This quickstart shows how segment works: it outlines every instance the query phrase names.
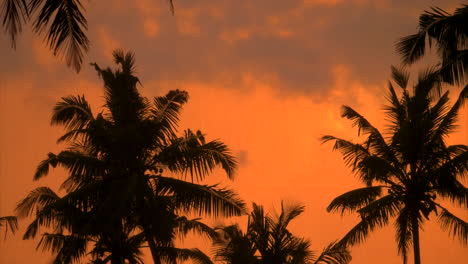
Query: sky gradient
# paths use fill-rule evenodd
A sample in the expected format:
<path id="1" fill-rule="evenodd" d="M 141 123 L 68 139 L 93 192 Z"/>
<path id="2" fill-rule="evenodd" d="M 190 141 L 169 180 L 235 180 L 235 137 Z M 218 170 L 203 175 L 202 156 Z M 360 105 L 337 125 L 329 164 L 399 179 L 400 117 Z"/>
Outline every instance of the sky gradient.
<path id="1" fill-rule="evenodd" d="M 12 49 L 4 33 L 0 35 L 0 216 L 12 214 L 17 202 L 36 186 L 50 186 L 56 190 L 64 177 L 64 171 L 57 169 L 38 182 L 32 182 L 32 176 L 38 163 L 50 152 L 58 152 L 63 146 L 56 145 L 56 140 L 63 132 L 62 128 L 50 126 L 51 109 L 62 96 L 84 94 L 97 113 L 102 105 L 102 84 L 88 62 L 96 62 L 102 67 L 113 66 L 111 52 L 117 48 L 134 51 L 136 58 L 136 71 L 143 85 L 140 89 L 141 94 L 149 98 L 164 94 L 171 89 L 183 89 L 189 92 L 190 98 L 181 115 L 180 129 L 200 129 L 211 139 L 221 139 L 230 147 L 241 163 L 235 179 L 232 183 L 217 172 L 207 182 L 220 182 L 235 189 L 247 203 L 256 202 L 268 209 L 279 208 L 281 200 L 300 202 L 306 206 L 306 212 L 291 224 L 292 231 L 311 240 L 313 249 L 320 250 L 327 244 L 345 234 L 357 221 L 357 217 L 326 213 L 325 209 L 334 197 L 361 185 L 343 162 L 339 153 L 331 152 L 332 144 L 320 145 L 319 137 L 328 134 L 355 139 L 356 131 L 347 120 L 340 118 L 340 105 L 347 104 L 365 116 L 378 128 L 383 129 L 385 122 L 382 112 L 391 65 L 399 65 L 400 61 L 394 46 L 398 38 L 416 32 L 420 12 L 435 5 L 451 12 L 460 5 L 460 1 L 348 0 L 267 0 L 244 1 L 174 0 L 176 11 L 173 17 L 165 0 L 109 1 L 84 1 L 87 12 L 91 48 L 79 75 L 66 67 L 64 62 L 54 57 L 42 41 L 43 36 L 35 36 L 27 27 L 18 40 L 16 51 Z M 468 258 L 468 249 L 441 231 L 435 220 L 425 224 L 421 233 L 421 256 L 424 264 L 461 263 Z M 393 227 L 391 223 L 387 228 L 374 231 L 364 243 L 352 248 L 353 264 L 381 263 L 385 264 L 402 263 L 397 253 Z M 29 221 L 21 220 L 18 234 L 0 240 L 0 263 L 49 263 L 50 255 L 34 250 L 37 241 L 22 241 L 21 237 Z M 459 121 L 459 130 L 448 140 L 452 143 L 468 144 L 468 109 L 466 105 Z M 434 60 L 426 59 L 410 69 L 413 76 Z M 453 210 L 464 219 L 468 221 L 468 211 Z M 458 95 L 459 89 L 452 88 L 451 93 Z M 197 239 L 186 244 L 199 244 Z"/>

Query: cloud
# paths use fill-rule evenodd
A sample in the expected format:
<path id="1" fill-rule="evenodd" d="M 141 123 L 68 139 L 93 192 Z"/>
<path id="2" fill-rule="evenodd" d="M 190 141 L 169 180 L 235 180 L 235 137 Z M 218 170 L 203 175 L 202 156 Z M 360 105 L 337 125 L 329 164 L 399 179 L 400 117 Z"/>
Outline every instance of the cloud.
<path id="1" fill-rule="evenodd" d="M 151 38 L 157 36 L 160 30 L 160 26 L 159 25 L 155 19 L 145 19 L 144 24 L 144 29 L 146 36 L 150 37 Z"/>

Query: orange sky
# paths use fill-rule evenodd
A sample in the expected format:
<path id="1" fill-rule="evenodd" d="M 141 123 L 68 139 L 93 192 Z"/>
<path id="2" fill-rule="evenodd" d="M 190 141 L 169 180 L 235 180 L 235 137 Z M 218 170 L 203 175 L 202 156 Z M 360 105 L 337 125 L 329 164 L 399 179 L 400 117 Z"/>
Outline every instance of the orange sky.
<path id="1" fill-rule="evenodd" d="M 136 53 L 138 74 L 143 84 L 141 94 L 150 97 L 163 94 L 170 89 L 186 89 L 191 97 L 183 112 L 180 128 L 202 129 L 209 139 L 219 138 L 229 145 L 240 160 L 240 168 L 233 183 L 216 174 L 208 182 L 219 182 L 231 186 L 249 203 L 254 201 L 270 209 L 279 209 L 280 200 L 298 201 L 306 206 L 306 212 L 291 225 L 293 232 L 311 239 L 313 249 L 319 250 L 327 244 L 343 235 L 358 220 L 353 216 L 342 217 L 325 212 L 325 208 L 334 197 L 360 185 L 343 163 L 339 154 L 331 152 L 331 145 L 320 145 L 319 136 L 329 134 L 350 138 L 356 134 L 347 121 L 339 117 L 341 104 L 347 104 L 359 111 L 381 129 L 384 123 L 381 109 L 391 64 L 398 65 L 400 60 L 393 50 L 396 39 L 416 31 L 418 15 L 430 6 L 439 6 L 451 12 L 459 5 L 458 1 L 322 0 L 191 1 L 176 0 L 176 15 L 171 17 L 165 0 L 113 1 L 83 1 L 88 11 L 89 34 L 92 45 L 81 72 L 78 76 L 50 54 L 39 37 L 35 37 L 27 30 L 19 39 L 17 50 L 13 52 L 4 34 L 0 35 L 0 150 L 0 215 L 10 215 L 18 201 L 34 187 L 46 185 L 56 188 L 63 178 L 63 171 L 57 170 L 39 183 L 31 180 L 36 166 L 48 152 L 61 150 L 54 142 L 63 130 L 49 125 L 51 109 L 60 97 L 71 94 L 84 94 L 96 109 L 102 105 L 102 86 L 95 73 L 87 63 L 95 61 L 102 66 L 112 65 L 111 53 L 114 48 L 130 49 Z M 424 264 L 459 263 L 468 260 L 468 250 L 442 232 L 435 222 L 427 222 L 421 235 L 422 259 Z M 372 233 L 364 244 L 352 248 L 353 264 L 381 263 L 385 264 L 400 263 L 394 240 L 394 230 L 390 227 Z M 28 221 L 20 221 L 20 233 L 0 241 L 0 263 L 49 263 L 48 254 L 34 251 L 37 241 L 21 241 L 21 235 Z M 449 139 L 452 143 L 468 144 L 468 110 L 464 107 L 459 132 Z M 459 216 L 468 221 L 467 210 L 457 210 Z"/>

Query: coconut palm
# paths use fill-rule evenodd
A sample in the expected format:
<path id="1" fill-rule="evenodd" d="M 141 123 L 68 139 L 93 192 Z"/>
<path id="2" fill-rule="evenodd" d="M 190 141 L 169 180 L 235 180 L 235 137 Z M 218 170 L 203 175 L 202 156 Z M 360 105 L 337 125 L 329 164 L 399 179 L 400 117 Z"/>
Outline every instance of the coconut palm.
<path id="1" fill-rule="evenodd" d="M 308 263 L 323 264 L 337 264 L 348 263 L 351 258 L 348 251 L 345 248 L 333 243 L 326 247 L 322 253 L 316 257 L 310 249 L 310 242 L 306 239 L 294 236 L 287 228 L 290 222 L 298 216 L 304 211 L 304 206 L 297 205 L 289 206 L 285 206 L 281 203 L 281 212 L 279 216 L 275 217 L 265 214 L 262 206 L 259 206 L 254 203 L 253 210 L 250 214 L 246 234 L 241 231 L 238 225 L 233 225 L 220 228 L 220 232 L 218 238 L 215 242 L 215 255 L 217 259 L 227 264 L 300 264 Z"/>
<path id="2" fill-rule="evenodd" d="M 452 84 L 454 83 L 466 85 L 468 66 L 468 5 L 462 5 L 462 7 L 456 9 L 454 13 L 450 14 L 440 8 L 434 7 L 430 11 L 426 11 L 419 17 L 419 28 L 418 33 L 401 38 L 397 45 L 397 49 L 401 55 L 405 64 L 412 64 L 420 59 L 426 53 L 426 44 L 430 47 L 434 44 L 437 48 L 437 52 L 440 58 L 439 69 L 445 81 Z"/>
<path id="3" fill-rule="evenodd" d="M 37 180 L 48 174 L 50 167 L 60 166 L 69 171 L 69 177 L 61 184 L 67 195 L 60 197 L 47 187 L 41 187 L 32 191 L 17 207 L 18 216 L 27 216 L 35 213 L 36 217 L 25 232 L 25 238 L 34 238 L 40 226 L 53 228 L 57 236 L 66 235 L 79 239 L 83 245 L 88 245 L 90 241 L 111 250 L 111 264 L 124 262 L 123 250 L 119 250 L 134 235 L 142 233 L 141 238 L 150 249 L 155 263 L 167 262 L 172 263 L 178 258 L 196 257 L 207 260 L 198 250 L 175 249 L 173 242 L 178 232 L 186 233 L 190 230 L 209 232 L 208 228 L 180 216 L 188 212 L 206 216 L 228 216 L 239 215 L 244 212 L 244 203 L 230 190 L 214 185 L 203 185 L 199 184 L 214 168 L 221 167 L 229 178 L 233 178 L 237 164 L 228 147 L 219 140 L 207 141 L 200 131 L 186 130 L 183 136 L 176 136 L 179 113 L 188 98 L 187 92 L 177 90 L 169 91 L 166 96 L 155 97 L 152 104 L 137 91 L 138 78 L 133 74 L 134 60 L 133 54 L 116 51 L 114 55 L 115 61 L 121 68 L 114 71 L 110 68 L 102 69 L 96 64 L 92 64 L 104 82 L 105 94 L 105 108 L 95 116 L 84 96 L 67 96 L 57 103 L 53 111 L 52 124 L 65 126 L 66 133 L 57 141 L 67 143 L 69 148 L 57 154 L 49 153 L 47 158 L 39 164 L 33 179 Z M 85 253 L 84 249 L 66 255 L 78 258 Z M 54 250 L 61 250 L 62 244 L 56 242 Z"/>
<path id="4" fill-rule="evenodd" d="M 53 1 L 47 0 L 4 0 L 0 7 L 0 16 L 5 32 L 10 36 L 12 47 L 15 48 L 17 36 L 21 33 L 24 24 L 32 20 L 34 32 L 38 34 L 45 32 L 45 38 L 54 55 L 64 56 L 68 66 L 79 72 L 83 61 L 83 57 L 89 48 L 89 40 L 86 34 L 87 28 L 87 20 L 84 14 L 85 10 L 80 0 L 57 0 Z M 173 0 L 168 0 L 170 5 L 171 11 L 174 12 Z"/>
<path id="5" fill-rule="evenodd" d="M 406 264 L 408 248 L 413 245 L 414 263 L 420 264 L 419 232 L 425 220 L 435 215 L 443 229 L 466 244 L 468 237 L 468 224 L 453 214 L 444 206 L 438 202 L 438 198 L 445 198 L 464 208 L 468 207 L 468 190 L 460 181 L 468 173 L 468 145 L 446 145 L 446 139 L 454 131 L 458 114 L 468 90 L 464 90 L 453 106 L 449 105 L 449 92 L 439 93 L 441 82 L 438 72 L 429 70 L 420 75 L 417 83 L 410 92 L 407 87 L 409 74 L 403 70 L 392 67 L 393 81 L 401 87 L 402 95 L 398 96 L 390 81 L 389 85 L 388 106 L 385 107 L 388 124 L 385 137 L 365 118 L 349 106 L 343 106 L 342 116 L 352 121 L 354 126 L 358 126 L 358 133 L 366 136 L 362 144 L 331 136 L 323 136 L 322 142 L 334 141 L 334 150 L 340 151 L 347 166 L 351 167 L 366 186 L 343 194 L 335 198 L 328 207 L 327 211 L 344 213 L 359 212 L 360 222 L 346 234 L 340 243 L 346 245 L 354 245 L 364 241 L 368 233 L 379 227 L 387 225 L 391 219 L 395 217 L 396 239 L 399 253 Z"/>

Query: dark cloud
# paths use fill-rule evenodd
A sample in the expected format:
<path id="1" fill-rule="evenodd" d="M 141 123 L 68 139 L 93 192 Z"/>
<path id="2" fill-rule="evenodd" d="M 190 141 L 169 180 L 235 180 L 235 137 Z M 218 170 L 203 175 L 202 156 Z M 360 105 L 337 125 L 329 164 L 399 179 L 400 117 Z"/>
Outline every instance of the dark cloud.
<path id="1" fill-rule="evenodd" d="M 92 48 L 85 60 L 83 74 L 86 78 L 96 78 L 86 63 L 95 61 L 104 66 L 110 64 L 107 44 L 103 39 L 103 32 L 123 48 L 132 50 L 136 53 L 138 70 L 143 80 L 176 80 L 210 82 L 218 79 L 221 74 L 230 76 L 233 87 L 241 86 L 242 76 L 247 72 L 260 79 L 264 76 L 271 76 L 268 81 L 284 95 L 299 94 L 326 95 L 334 83 L 332 70 L 335 65 L 343 64 L 350 68 L 355 78 L 367 84 L 380 84 L 389 77 L 389 64 L 399 64 L 399 59 L 395 52 L 394 43 L 400 37 L 416 30 L 418 13 L 430 6 L 452 7 L 441 1 L 424 2 L 390 1 L 337 1 L 336 5 L 323 4 L 323 0 L 305 8 L 302 1 L 214 1 L 202 0 L 197 1 L 176 1 L 176 14 L 172 16 L 164 2 L 152 1 L 129 2 L 125 1 L 91 1 L 87 7 Z M 12 69 L 35 72 L 43 80 L 42 86 L 49 87 L 48 82 L 56 82 L 57 77 L 72 78 L 72 71 L 63 67 L 57 67 L 51 74 L 49 69 L 32 64 L 30 58 L 35 56 L 25 49 L 30 43 L 20 42 L 32 38 L 26 37 L 20 40 L 18 52 L 7 51 L 5 58 L 10 63 L 0 63 L 1 74 L 10 74 Z M 158 24 L 158 33 L 152 38 L 145 36 L 143 24 L 150 18 Z M 0 48 L 7 49 L 8 44 L 3 37 Z M 194 32 L 180 32 L 183 27 Z"/>

